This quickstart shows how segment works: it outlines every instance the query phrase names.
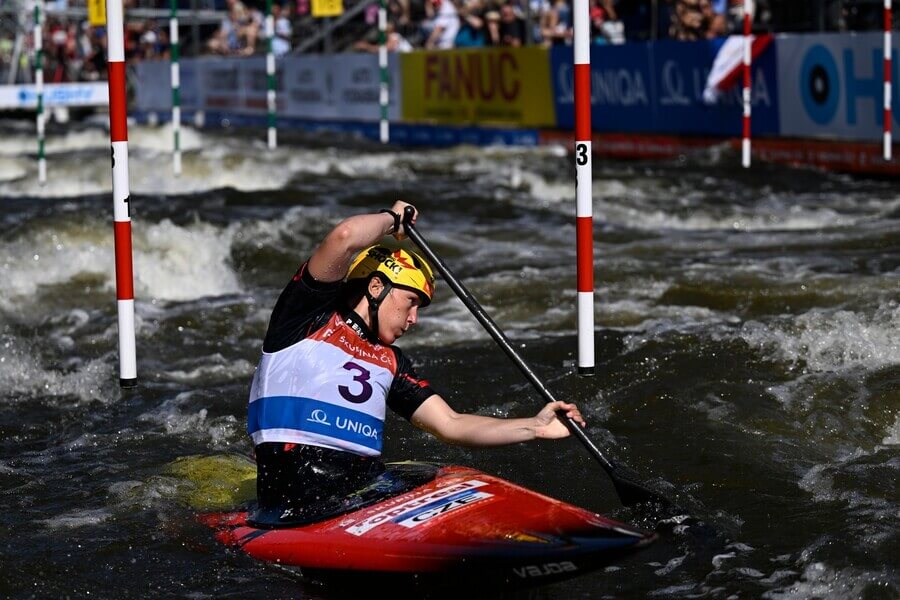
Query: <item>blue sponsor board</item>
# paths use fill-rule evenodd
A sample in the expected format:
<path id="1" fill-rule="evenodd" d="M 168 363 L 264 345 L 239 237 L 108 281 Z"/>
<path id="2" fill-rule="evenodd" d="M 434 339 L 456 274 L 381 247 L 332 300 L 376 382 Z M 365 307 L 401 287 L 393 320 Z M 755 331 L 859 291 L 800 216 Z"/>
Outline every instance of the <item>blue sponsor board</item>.
<path id="1" fill-rule="evenodd" d="M 722 40 L 695 42 L 664 41 L 645 44 L 627 44 L 619 46 L 599 46 L 591 48 L 592 130 L 602 132 L 629 132 L 726 136 L 739 136 L 742 131 L 741 89 L 739 85 L 724 93 L 715 104 L 704 103 L 703 96 L 706 80 Z M 779 130 L 779 108 L 777 86 L 776 51 L 773 43 L 753 65 L 753 99 L 752 130 L 754 135 L 777 134 Z M 566 47 L 554 47 L 551 51 L 551 72 L 558 128 L 574 129 L 573 49 Z"/>
<path id="2" fill-rule="evenodd" d="M 591 47 L 591 85 L 592 97 L 591 124 L 594 131 L 616 131 L 647 132 L 654 131 L 653 121 L 650 117 L 653 111 L 653 81 L 648 44 L 627 44 L 616 46 Z M 574 62 L 572 46 L 553 46 L 550 52 L 551 72 L 557 127 L 564 130 L 573 130 L 575 126 L 574 109 Z"/>

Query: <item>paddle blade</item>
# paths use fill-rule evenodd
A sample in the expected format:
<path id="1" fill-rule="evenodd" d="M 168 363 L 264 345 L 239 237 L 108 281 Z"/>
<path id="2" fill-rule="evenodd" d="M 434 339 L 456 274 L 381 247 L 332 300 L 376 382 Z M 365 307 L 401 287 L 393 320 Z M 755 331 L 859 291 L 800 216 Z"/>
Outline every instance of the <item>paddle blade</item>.
<path id="1" fill-rule="evenodd" d="M 615 464 L 609 472 L 612 482 L 623 505 L 631 508 L 640 505 L 647 505 L 655 511 L 660 511 L 668 512 L 675 507 L 663 495 L 652 490 L 640 481 L 637 473 L 621 465 Z"/>

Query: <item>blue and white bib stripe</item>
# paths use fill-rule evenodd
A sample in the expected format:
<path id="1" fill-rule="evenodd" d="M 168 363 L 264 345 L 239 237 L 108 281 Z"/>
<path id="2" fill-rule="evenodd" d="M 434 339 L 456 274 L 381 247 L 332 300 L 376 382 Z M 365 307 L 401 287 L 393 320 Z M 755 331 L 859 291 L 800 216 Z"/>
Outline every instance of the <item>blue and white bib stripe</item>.
<path id="1" fill-rule="evenodd" d="M 376 456 L 381 454 L 387 395 L 396 371 L 396 359 L 390 348 L 370 343 L 360 337 L 336 314 L 327 325 L 312 336 L 278 352 L 263 354 L 253 381 L 248 409 L 248 432 L 255 444 L 267 442 L 299 443 L 347 451 L 366 456 Z"/>

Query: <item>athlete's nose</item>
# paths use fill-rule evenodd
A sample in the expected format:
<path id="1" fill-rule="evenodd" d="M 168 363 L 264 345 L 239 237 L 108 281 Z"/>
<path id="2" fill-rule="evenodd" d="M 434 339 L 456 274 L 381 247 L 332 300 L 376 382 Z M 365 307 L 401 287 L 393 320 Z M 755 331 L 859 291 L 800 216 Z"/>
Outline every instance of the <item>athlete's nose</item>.
<path id="1" fill-rule="evenodd" d="M 407 318 L 407 322 L 411 325 L 416 325 L 418 318 L 417 312 L 418 306 L 413 306 L 410 311 Z"/>

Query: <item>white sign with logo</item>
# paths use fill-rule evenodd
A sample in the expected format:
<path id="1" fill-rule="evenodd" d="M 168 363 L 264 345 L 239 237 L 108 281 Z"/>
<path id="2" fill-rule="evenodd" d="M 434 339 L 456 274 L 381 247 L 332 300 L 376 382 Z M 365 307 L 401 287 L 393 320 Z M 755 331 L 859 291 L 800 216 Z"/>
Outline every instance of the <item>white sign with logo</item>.
<path id="1" fill-rule="evenodd" d="M 91 83 L 70 83 L 46 84 L 44 88 L 44 107 L 69 106 L 108 106 L 108 82 L 93 82 Z M 0 109 L 37 109 L 37 97 L 34 85 L 12 85 L 0 86 Z"/>
<path id="2" fill-rule="evenodd" d="M 376 121 L 380 118 L 379 92 L 380 86 L 380 72 L 375 54 L 342 54 L 298 57 L 284 62 L 284 93 L 287 103 L 284 114 L 295 118 Z M 399 63 L 395 54 L 389 57 L 389 94 L 388 117 L 392 120 L 400 120 L 400 98 Z"/>
<path id="3" fill-rule="evenodd" d="M 278 60 L 276 64 L 276 99 L 278 116 L 315 120 L 338 120 L 379 121 L 381 112 L 379 101 L 381 75 L 376 54 L 358 53 L 354 54 L 294 56 Z M 182 106 L 187 109 L 198 108 L 236 114 L 265 115 L 267 111 L 266 95 L 268 89 L 264 57 L 246 58 L 203 58 L 181 61 L 181 88 Z M 140 84 L 137 88 L 136 104 L 137 110 L 164 110 L 171 107 L 170 67 L 167 61 L 150 61 L 137 64 Z M 389 96 L 388 115 L 391 120 L 400 120 L 400 100 L 399 61 L 395 54 L 389 57 Z"/>
<path id="4" fill-rule="evenodd" d="M 879 33 L 848 35 L 833 35 L 823 34 L 779 37 L 777 41 L 779 94 L 781 133 L 786 136 L 880 140 L 883 129 L 883 106 L 884 102 L 883 79 L 883 35 Z M 892 79 L 897 82 L 898 41 L 895 36 L 892 49 Z M 892 101 L 894 120 L 893 126 L 896 130 L 900 99 L 895 92 Z"/>

